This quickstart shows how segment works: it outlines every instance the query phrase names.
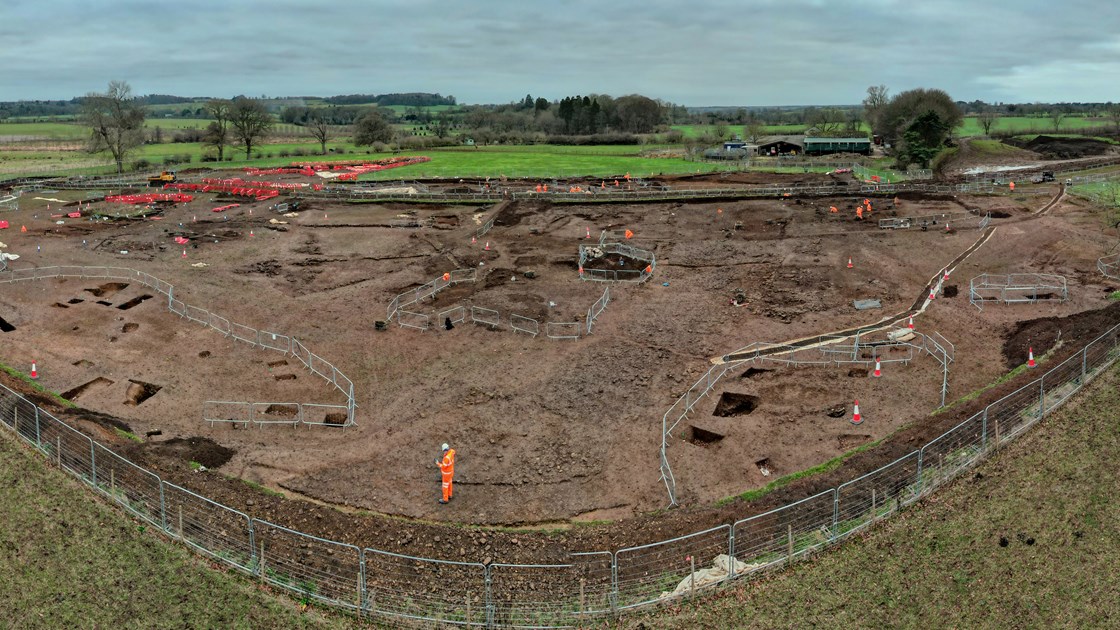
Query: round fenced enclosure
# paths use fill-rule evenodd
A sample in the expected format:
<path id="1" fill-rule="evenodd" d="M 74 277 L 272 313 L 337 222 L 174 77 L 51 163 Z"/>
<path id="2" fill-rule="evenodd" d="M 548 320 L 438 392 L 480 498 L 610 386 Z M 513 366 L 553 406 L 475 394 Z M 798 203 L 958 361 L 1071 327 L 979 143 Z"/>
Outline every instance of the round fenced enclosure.
<path id="1" fill-rule="evenodd" d="M 1022 273 L 1003 275 L 985 273 L 970 280 L 970 303 L 982 311 L 984 302 L 1009 303 L 1034 303 L 1042 301 L 1058 301 L 1063 302 L 1069 299 L 1068 283 L 1066 277 L 1048 274 Z"/>

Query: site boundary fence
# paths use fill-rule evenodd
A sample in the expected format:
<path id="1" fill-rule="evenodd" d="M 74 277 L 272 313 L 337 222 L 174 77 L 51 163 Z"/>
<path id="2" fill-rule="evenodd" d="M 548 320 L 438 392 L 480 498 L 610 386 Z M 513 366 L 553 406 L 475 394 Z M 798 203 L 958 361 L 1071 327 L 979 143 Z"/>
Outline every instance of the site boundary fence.
<path id="1" fill-rule="evenodd" d="M 84 279 L 113 279 L 139 283 L 160 293 L 165 299 L 165 307 L 172 313 L 218 332 L 229 338 L 252 346 L 293 356 L 312 372 L 320 376 L 346 397 L 347 422 L 339 426 L 354 426 L 356 409 L 354 383 L 332 364 L 321 357 L 311 352 L 296 338 L 278 333 L 256 329 L 245 325 L 232 323 L 226 318 L 199 307 L 188 304 L 176 298 L 174 286 L 141 270 L 119 267 L 83 266 L 51 266 L 13 269 L 0 276 L 0 283 L 12 283 L 22 281 L 69 277 Z"/>
<path id="2" fill-rule="evenodd" d="M 574 627 L 596 618 L 722 586 L 735 578 L 785 566 L 788 562 L 842 540 L 926 496 L 1038 422 L 1109 367 L 1120 357 L 1120 324 L 1112 328 L 1039 377 L 993 403 L 921 447 L 884 466 L 796 502 L 726 524 L 659 542 L 616 549 L 568 554 L 568 562 L 560 564 L 477 563 L 409 556 L 322 538 L 254 517 L 171 483 L 125 459 L 7 387 L 0 386 L 0 423 L 42 456 L 138 518 L 214 560 L 295 594 L 365 616 L 420 621 L 451 626 L 538 628 Z M 715 366 L 701 382 L 710 387 L 724 371 L 740 368 L 747 361 Z M 697 398 L 690 393 L 683 404 L 694 404 Z"/>
<path id="3" fill-rule="evenodd" d="M 966 228 L 975 223 L 975 228 L 983 230 L 991 221 L 990 213 L 980 215 L 967 212 L 958 212 L 956 213 L 942 213 L 929 215 L 880 218 L 877 226 L 882 229 L 904 229 L 919 228 L 923 230 L 928 230 L 934 228 L 944 230 L 955 227 Z"/>
<path id="4" fill-rule="evenodd" d="M 989 274 L 985 273 L 971 279 L 969 297 L 971 304 L 982 311 L 984 302 L 1011 303 L 1036 303 L 1040 301 L 1055 301 L 1064 302 L 1069 299 L 1067 279 L 1061 275 L 1028 273 L 1008 274 Z"/>
<path id="5" fill-rule="evenodd" d="M 589 307 L 586 319 L 586 334 L 591 335 L 594 322 L 603 312 L 609 303 L 610 299 L 610 287 L 606 286 L 601 297 Z"/>

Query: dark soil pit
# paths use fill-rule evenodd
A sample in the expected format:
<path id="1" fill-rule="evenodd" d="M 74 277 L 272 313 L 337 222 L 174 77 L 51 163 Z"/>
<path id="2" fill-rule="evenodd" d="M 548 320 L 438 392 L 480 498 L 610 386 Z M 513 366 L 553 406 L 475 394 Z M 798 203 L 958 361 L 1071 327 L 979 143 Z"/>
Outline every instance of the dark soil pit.
<path id="1" fill-rule="evenodd" d="M 280 375 L 274 375 L 274 378 L 276 381 L 295 380 L 297 379 L 297 375 L 293 374 L 284 374 Z"/>
<path id="2" fill-rule="evenodd" d="M 957 285 L 948 285 L 943 287 L 943 295 L 948 298 L 955 297 L 959 294 L 959 289 Z"/>
<path id="3" fill-rule="evenodd" d="M 282 359 L 281 360 L 273 361 L 267 363 L 267 367 L 273 368 L 288 365 L 288 361 Z"/>
<path id="4" fill-rule="evenodd" d="M 111 297 L 120 291 L 130 286 L 126 283 L 112 282 L 103 284 L 98 287 L 85 289 L 85 291 L 90 293 L 96 297 L 106 298 Z"/>
<path id="5" fill-rule="evenodd" d="M 831 418 L 843 418 L 847 413 L 847 405 L 843 403 L 839 404 L 833 405 L 826 409 L 825 414 Z"/>
<path id="6" fill-rule="evenodd" d="M 127 333 L 132 332 L 138 329 L 140 325 L 138 323 L 130 322 L 125 324 L 122 328 L 122 332 Z"/>
<path id="7" fill-rule="evenodd" d="M 291 405 L 271 404 L 264 411 L 265 415 L 276 417 L 294 417 L 299 414 L 297 408 Z"/>
<path id="8" fill-rule="evenodd" d="M 198 357 L 201 358 L 208 358 L 212 355 L 210 351 L 202 351 L 198 353 Z"/>
<path id="9" fill-rule="evenodd" d="M 83 303 L 84 301 L 83 299 L 77 298 L 72 298 L 66 302 L 71 305 Z"/>
<path id="10" fill-rule="evenodd" d="M 759 471 L 763 476 L 770 476 L 773 471 L 769 458 L 763 458 L 755 462 L 755 465 Z"/>
<path id="11" fill-rule="evenodd" d="M 91 367 L 94 365 L 92 362 L 85 359 L 81 359 L 72 363 L 73 366 L 84 367 Z"/>
<path id="12" fill-rule="evenodd" d="M 762 374 L 773 372 L 773 369 L 765 369 L 752 367 L 747 369 L 744 373 L 740 375 L 740 379 L 751 379 L 756 377 Z"/>
<path id="13" fill-rule="evenodd" d="M 847 373 L 847 377 L 855 378 L 868 377 L 868 370 L 865 368 L 851 368 Z"/>
<path id="14" fill-rule="evenodd" d="M 51 305 L 51 307 L 56 308 L 60 308 L 65 309 L 69 308 L 69 306 L 65 304 L 58 302 L 56 302 Z"/>
<path id="15" fill-rule="evenodd" d="M 725 436 L 719 433 L 690 425 L 687 433 L 685 437 L 687 441 L 697 445 L 706 445 L 718 443 L 723 440 Z"/>
<path id="16" fill-rule="evenodd" d="M 108 386 L 114 384 L 114 381 L 103 377 L 98 377 L 83 384 L 61 393 L 60 396 L 67 400 L 73 400 L 80 396 L 92 388 L 102 386 Z"/>
<path id="17" fill-rule="evenodd" d="M 12 332 L 16 330 L 16 327 L 11 324 L 2 318 L 0 318 L 0 332 Z"/>
<path id="18" fill-rule="evenodd" d="M 202 437 L 191 437 L 189 438 L 173 438 L 165 441 L 144 443 L 141 448 L 146 451 L 158 456 L 179 459 L 186 462 L 196 462 L 210 469 L 218 468 L 230 460 L 237 451 L 221 446 L 212 440 Z"/>
<path id="19" fill-rule="evenodd" d="M 714 416 L 723 417 L 728 417 L 746 415 L 751 414 L 758 406 L 761 399 L 757 396 L 728 392 L 723 392 L 717 405 L 713 413 Z"/>
<path id="20" fill-rule="evenodd" d="M 121 310 L 128 310 L 138 305 L 147 300 L 152 298 L 154 296 L 147 294 L 145 294 L 134 298 L 116 307 Z"/>
<path id="21" fill-rule="evenodd" d="M 444 227 L 448 228 L 460 226 L 460 218 L 456 215 L 438 215 L 432 217 L 432 223 L 433 227 Z"/>
<path id="22" fill-rule="evenodd" d="M 162 386 L 135 380 L 129 378 L 129 385 L 126 392 L 126 400 L 124 404 L 131 406 L 138 406 L 153 396 L 161 390 Z"/>
<path id="23" fill-rule="evenodd" d="M 841 450 L 846 451 L 864 444 L 872 440 L 872 436 L 868 434 L 840 434 L 838 437 L 838 443 Z"/>
<path id="24" fill-rule="evenodd" d="M 342 412 L 327 413 L 324 419 L 325 424 L 337 426 L 342 426 L 346 424 L 347 418 L 347 413 Z"/>
<path id="25" fill-rule="evenodd" d="M 112 307 L 114 305 L 110 302 L 102 300 L 98 300 L 96 303 L 100 305 Z"/>

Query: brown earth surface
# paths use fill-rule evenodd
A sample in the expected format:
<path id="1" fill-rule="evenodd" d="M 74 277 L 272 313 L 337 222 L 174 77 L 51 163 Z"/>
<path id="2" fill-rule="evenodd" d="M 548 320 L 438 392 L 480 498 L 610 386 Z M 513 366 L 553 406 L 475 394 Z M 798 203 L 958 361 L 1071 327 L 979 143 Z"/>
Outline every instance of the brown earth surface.
<path id="1" fill-rule="evenodd" d="M 312 203 L 293 218 L 280 217 L 256 201 L 217 215 L 209 209 L 222 203 L 207 194 L 144 219 L 101 221 L 57 219 L 31 202 L 6 217 L 30 232 L 3 234 L 20 266 L 109 265 L 140 269 L 174 284 L 176 297 L 254 327 L 293 334 L 349 376 L 357 390 L 357 427 L 346 429 L 271 426 L 243 431 L 201 421 L 202 400 L 345 402 L 295 359 L 242 344 L 181 320 L 139 283 L 70 278 L 0 285 L 0 316 L 15 329 L 1 334 L 0 361 L 19 367 L 37 360 L 43 385 L 90 409 L 64 412 L 80 428 L 177 484 L 263 519 L 340 541 L 398 552 L 459 560 L 556 561 L 570 551 L 612 549 L 655 541 L 755 514 L 842 482 L 908 453 L 1018 385 L 1013 381 L 932 417 L 940 401 L 941 367 L 927 356 L 885 366 L 883 379 L 867 378 L 866 367 L 743 369 L 725 379 L 675 433 L 668 450 L 684 508 L 661 512 L 668 500 L 657 469 L 662 413 L 719 357 L 755 341 L 780 342 L 873 323 L 890 314 L 906 314 L 941 269 L 984 236 L 974 226 L 887 231 L 875 227 L 877 217 L 993 212 L 995 232 L 952 270 L 956 297 L 940 296 L 914 321 L 919 331 L 941 333 L 957 347 L 949 378 L 949 401 L 982 387 L 1025 360 L 1027 346 L 1054 362 L 1118 320 L 1106 296 L 1117 287 L 1094 269 L 1111 242 L 1093 207 L 1074 199 L 1047 206 L 1058 187 L 1037 188 L 1042 194 L 979 196 L 900 195 L 898 202 L 876 197 L 872 221 L 858 221 L 851 211 L 863 196 L 658 204 L 556 205 L 542 201 L 503 205 L 492 231 L 472 246 L 470 237 L 489 213 L 485 207 Z M 658 266 L 650 283 L 611 286 L 611 300 L 589 336 L 565 342 L 515 333 L 507 325 L 512 313 L 545 321 L 581 323 L 605 285 L 579 281 L 575 256 L 586 232 L 627 227 L 636 233 L 630 244 L 657 252 Z M 464 304 L 498 310 L 505 324 L 496 330 L 464 322 L 450 329 L 374 331 L 392 297 L 455 268 L 478 268 L 479 281 L 456 285 L 414 309 L 429 315 Z M 968 301 L 968 281 L 981 273 L 1053 272 L 1069 279 L 1070 301 L 974 307 Z M 882 445 L 856 454 L 832 472 L 798 480 L 751 503 L 711 504 L 889 435 Z M 443 440 L 459 450 L 454 502 L 439 507 L 436 456 Z M 565 531 L 542 533 L 460 527 L 457 523 L 524 525 Z M 419 230 L 384 227 L 406 212 L 423 222 Z M 853 299 L 880 299 L 882 310 L 856 311 Z M 866 419 L 857 429 L 847 421 L 856 398 Z M 287 497 L 262 494 L 240 478 L 285 492 Z M 664 185 L 722 185 L 719 177 Z M 114 426 L 147 438 L 139 444 L 121 437 Z M 185 260 L 171 236 L 190 237 Z M 571 522 L 606 519 L 610 524 L 569 528 Z M 747 301 L 739 308 L 729 303 L 740 288 Z"/>

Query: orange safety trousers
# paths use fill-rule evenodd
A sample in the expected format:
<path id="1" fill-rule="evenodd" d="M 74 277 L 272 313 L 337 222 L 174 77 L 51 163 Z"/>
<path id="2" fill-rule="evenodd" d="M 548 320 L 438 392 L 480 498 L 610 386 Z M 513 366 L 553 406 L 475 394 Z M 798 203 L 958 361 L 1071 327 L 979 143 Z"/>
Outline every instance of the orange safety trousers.
<path id="1" fill-rule="evenodd" d="M 446 474 L 442 474 L 442 495 L 444 501 L 448 501 L 452 498 L 453 484 L 453 474 Z"/>

